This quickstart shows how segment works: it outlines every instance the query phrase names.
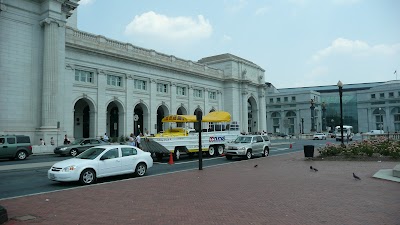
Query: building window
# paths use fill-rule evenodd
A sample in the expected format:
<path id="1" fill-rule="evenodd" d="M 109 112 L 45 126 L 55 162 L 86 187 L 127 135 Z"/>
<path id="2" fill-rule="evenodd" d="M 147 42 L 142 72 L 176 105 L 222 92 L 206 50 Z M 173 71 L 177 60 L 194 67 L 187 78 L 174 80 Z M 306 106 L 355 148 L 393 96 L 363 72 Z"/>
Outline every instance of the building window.
<path id="1" fill-rule="evenodd" d="M 80 70 L 75 70 L 75 81 L 83 82 L 88 83 L 93 83 L 93 72 L 84 71 Z"/>
<path id="2" fill-rule="evenodd" d="M 371 99 L 375 99 L 376 98 L 375 94 L 371 94 Z"/>
<path id="3" fill-rule="evenodd" d="M 203 91 L 199 89 L 194 89 L 193 96 L 198 98 L 202 98 L 203 96 Z"/>
<path id="4" fill-rule="evenodd" d="M 122 78 L 118 76 L 111 75 L 107 75 L 107 83 L 108 85 L 121 87 L 122 85 Z"/>
<path id="5" fill-rule="evenodd" d="M 168 85 L 166 84 L 158 83 L 157 86 L 157 92 L 164 93 L 168 93 Z"/>
<path id="6" fill-rule="evenodd" d="M 380 93 L 380 98 L 384 98 L 385 96 L 385 94 L 384 93 Z"/>
<path id="7" fill-rule="evenodd" d="M 394 96 L 394 92 L 389 92 L 389 98 L 393 98 Z"/>
<path id="8" fill-rule="evenodd" d="M 294 96 L 292 96 L 292 101 L 296 101 L 296 97 Z"/>
<path id="9" fill-rule="evenodd" d="M 134 88 L 140 90 L 147 90 L 147 82 L 143 80 L 141 80 L 135 79 L 134 82 Z"/>
<path id="10" fill-rule="evenodd" d="M 270 97 L 270 103 L 273 103 L 274 102 L 272 97 L 271 99 Z"/>
<path id="11" fill-rule="evenodd" d="M 288 97 L 284 97 L 284 102 L 288 102 Z"/>
<path id="12" fill-rule="evenodd" d="M 216 92 L 209 92 L 209 99 L 217 100 L 216 99 Z"/>
<path id="13" fill-rule="evenodd" d="M 281 102 L 279 97 L 278 99 L 277 97 L 277 102 Z"/>
<path id="14" fill-rule="evenodd" d="M 177 86 L 176 93 L 178 95 L 185 96 L 186 94 L 186 87 Z"/>

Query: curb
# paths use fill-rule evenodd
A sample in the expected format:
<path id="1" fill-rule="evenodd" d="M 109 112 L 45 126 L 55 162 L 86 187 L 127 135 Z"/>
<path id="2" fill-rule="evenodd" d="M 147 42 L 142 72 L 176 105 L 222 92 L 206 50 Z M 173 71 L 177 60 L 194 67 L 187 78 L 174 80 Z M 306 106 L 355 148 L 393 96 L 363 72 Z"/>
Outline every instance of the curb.
<path id="1" fill-rule="evenodd" d="M 0 205 L 0 224 L 3 224 L 8 221 L 8 219 L 7 210 L 3 207 Z"/>

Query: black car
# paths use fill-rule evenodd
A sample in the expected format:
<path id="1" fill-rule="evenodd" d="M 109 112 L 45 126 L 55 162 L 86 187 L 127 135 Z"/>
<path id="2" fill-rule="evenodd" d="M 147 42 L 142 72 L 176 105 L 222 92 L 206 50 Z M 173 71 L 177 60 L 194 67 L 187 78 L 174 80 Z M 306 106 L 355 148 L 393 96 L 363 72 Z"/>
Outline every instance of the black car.
<path id="1" fill-rule="evenodd" d="M 96 138 L 81 138 L 83 139 L 78 139 L 74 140 L 71 144 L 59 146 L 54 149 L 54 153 L 57 154 L 64 155 L 68 155 L 75 156 L 88 149 L 95 146 L 103 145 L 108 144 L 108 143 Z"/>

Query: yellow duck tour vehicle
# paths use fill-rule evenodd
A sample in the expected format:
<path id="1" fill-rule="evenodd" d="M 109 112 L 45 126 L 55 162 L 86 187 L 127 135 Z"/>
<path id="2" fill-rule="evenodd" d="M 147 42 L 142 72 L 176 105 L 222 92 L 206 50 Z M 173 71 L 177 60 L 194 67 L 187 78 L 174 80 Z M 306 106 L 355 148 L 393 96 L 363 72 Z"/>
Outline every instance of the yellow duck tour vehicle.
<path id="1" fill-rule="evenodd" d="M 168 128 L 161 132 L 154 135 L 154 137 L 147 137 L 149 143 L 150 142 L 155 141 L 165 148 L 165 149 L 154 152 L 158 160 L 161 160 L 163 156 L 167 156 L 172 152 L 175 160 L 179 160 L 182 153 L 191 156 L 199 152 L 199 133 L 194 130 L 194 124 L 197 120 L 195 115 L 170 115 L 163 118 L 162 121 Z M 210 156 L 222 155 L 224 151 L 225 145 L 229 142 L 234 140 L 240 133 L 239 124 L 236 122 L 231 122 L 231 116 L 228 112 L 222 111 L 215 111 L 208 114 L 202 118 L 202 151 L 206 152 Z M 152 152 L 150 145 L 147 151 Z"/>

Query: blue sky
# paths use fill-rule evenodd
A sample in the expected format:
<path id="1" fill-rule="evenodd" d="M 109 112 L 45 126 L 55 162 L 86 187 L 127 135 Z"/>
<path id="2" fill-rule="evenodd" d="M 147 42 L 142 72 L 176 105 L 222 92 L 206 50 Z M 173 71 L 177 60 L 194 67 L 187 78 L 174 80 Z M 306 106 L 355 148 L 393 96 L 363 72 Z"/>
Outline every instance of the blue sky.
<path id="1" fill-rule="evenodd" d="M 400 77 L 400 1 L 394 0 L 222 0 L 113 0 L 81 0 L 78 9 L 78 29 L 142 47 L 184 59 L 195 61 L 208 56 L 229 53 L 251 61 L 265 69 L 266 80 L 278 88 L 329 85 L 334 85 L 340 80 L 345 84 L 362 83 L 393 80 Z"/>

